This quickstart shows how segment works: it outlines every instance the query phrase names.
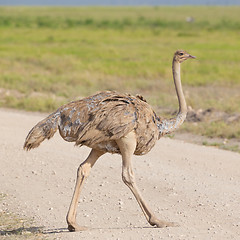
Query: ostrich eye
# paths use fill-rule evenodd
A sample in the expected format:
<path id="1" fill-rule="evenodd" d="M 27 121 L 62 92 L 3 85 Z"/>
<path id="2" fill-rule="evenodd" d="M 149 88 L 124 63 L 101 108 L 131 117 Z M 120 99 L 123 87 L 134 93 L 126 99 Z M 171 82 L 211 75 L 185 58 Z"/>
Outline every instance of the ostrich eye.
<path id="1" fill-rule="evenodd" d="M 182 52 L 178 54 L 181 56 L 184 54 Z"/>

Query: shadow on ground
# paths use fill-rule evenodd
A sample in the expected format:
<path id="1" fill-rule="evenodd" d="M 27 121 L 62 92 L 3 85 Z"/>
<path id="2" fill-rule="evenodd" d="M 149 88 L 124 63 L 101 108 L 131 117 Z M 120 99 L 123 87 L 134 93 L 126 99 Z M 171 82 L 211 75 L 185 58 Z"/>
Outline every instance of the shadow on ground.
<path id="1" fill-rule="evenodd" d="M 28 233 L 36 234 L 41 233 L 43 233 L 43 228 L 45 227 L 27 227 L 29 228 L 23 227 L 21 227 L 16 229 L 10 230 L 0 230 L 0 234 L 1 236 L 10 235 L 20 235 Z"/>

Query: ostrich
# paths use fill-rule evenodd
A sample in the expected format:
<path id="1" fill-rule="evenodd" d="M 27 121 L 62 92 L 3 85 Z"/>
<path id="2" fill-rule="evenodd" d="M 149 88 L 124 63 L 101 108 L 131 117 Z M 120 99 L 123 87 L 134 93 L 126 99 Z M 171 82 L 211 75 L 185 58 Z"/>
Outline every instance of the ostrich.
<path id="1" fill-rule="evenodd" d="M 99 157 L 107 152 L 121 154 L 122 158 L 122 180 L 130 189 L 134 195 L 142 211 L 150 225 L 158 227 L 165 227 L 174 226 L 173 223 L 160 220 L 156 217 L 143 198 L 137 187 L 132 167 L 132 155 L 144 155 L 152 149 L 158 139 L 164 135 L 172 132 L 176 129 L 184 122 L 187 112 L 187 107 L 182 88 L 180 76 L 180 64 L 187 59 L 195 57 L 182 50 L 177 50 L 174 55 L 172 65 L 172 69 L 174 82 L 179 104 L 179 111 L 177 115 L 170 119 L 166 119 L 158 117 L 149 104 L 140 96 L 133 96 L 109 91 L 101 92 L 92 96 L 68 103 L 62 106 L 32 128 L 26 138 L 24 145 L 24 149 L 28 150 L 38 147 L 41 142 L 52 137 L 58 129 L 60 134 L 63 139 L 69 142 L 75 142 L 77 146 L 86 145 L 92 149 L 89 155 L 85 161 L 81 163 L 77 171 L 77 176 L 76 183 L 71 203 L 66 218 L 69 231 L 79 231 L 84 230 L 84 227 L 80 227 L 76 222 L 77 207 L 80 194 L 84 182 L 89 175 L 91 169 Z"/>

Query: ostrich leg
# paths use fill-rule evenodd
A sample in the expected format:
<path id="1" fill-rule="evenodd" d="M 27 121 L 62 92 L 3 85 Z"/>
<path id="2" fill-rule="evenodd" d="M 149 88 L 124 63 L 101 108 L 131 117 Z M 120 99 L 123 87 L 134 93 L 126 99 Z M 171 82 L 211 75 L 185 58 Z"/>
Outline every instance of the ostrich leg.
<path id="1" fill-rule="evenodd" d="M 79 231 L 86 230 L 86 228 L 84 227 L 80 227 L 76 222 L 76 215 L 79 197 L 82 189 L 83 185 L 84 182 L 89 175 L 91 169 L 97 160 L 104 152 L 102 152 L 92 149 L 92 150 L 87 158 L 79 167 L 77 173 L 77 178 L 74 192 L 70 206 L 67 215 L 66 219 L 68 224 L 68 227 L 69 231 Z"/>
<path id="2" fill-rule="evenodd" d="M 141 195 L 139 190 L 138 189 L 135 181 L 135 177 L 133 172 L 131 163 L 133 154 L 135 150 L 136 146 L 136 138 L 134 133 L 130 132 L 129 134 L 122 138 L 116 141 L 120 149 L 122 157 L 122 177 L 123 181 L 130 189 L 134 195 L 144 214 L 147 220 L 150 224 L 150 225 L 160 227 L 165 227 L 174 226 L 174 223 L 164 221 L 157 219 L 157 218 L 148 206 L 145 201 Z"/>

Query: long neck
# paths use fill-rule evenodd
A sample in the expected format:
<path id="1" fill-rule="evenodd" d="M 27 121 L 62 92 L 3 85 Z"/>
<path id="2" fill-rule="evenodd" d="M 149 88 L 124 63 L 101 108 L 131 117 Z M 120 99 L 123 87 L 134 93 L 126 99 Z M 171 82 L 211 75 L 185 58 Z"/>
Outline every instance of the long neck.
<path id="1" fill-rule="evenodd" d="M 166 134 L 168 134 L 176 130 L 184 121 L 186 117 L 187 111 L 187 106 L 185 98 L 183 93 L 181 81 L 180 72 L 180 63 L 174 60 L 173 58 L 172 66 L 173 78 L 175 86 L 177 97 L 178 97 L 179 109 L 178 113 L 174 118 L 161 120 L 158 124 L 158 127 L 160 136 L 162 136 Z"/>
<path id="2" fill-rule="evenodd" d="M 179 113 L 184 114 L 188 113 L 187 112 L 187 106 L 183 92 L 182 88 L 181 79 L 180 67 L 180 63 L 174 60 L 173 61 L 172 66 L 173 78 L 175 86 L 176 92 L 178 98 L 179 108 Z"/>

